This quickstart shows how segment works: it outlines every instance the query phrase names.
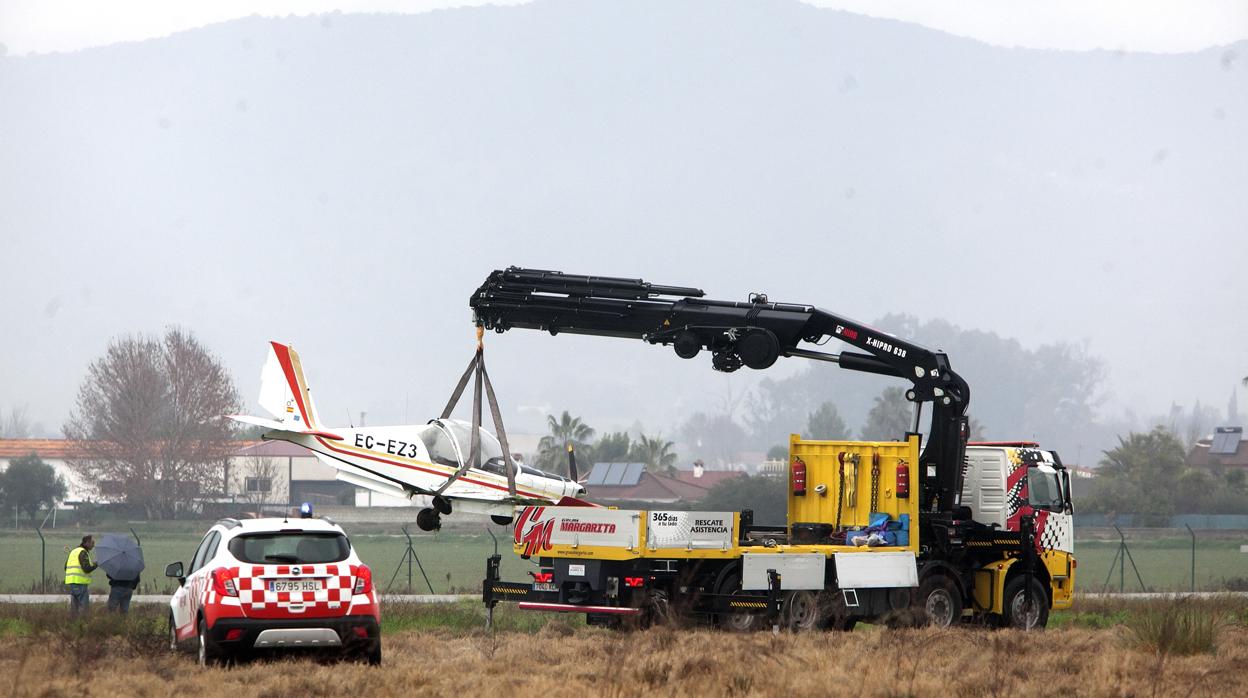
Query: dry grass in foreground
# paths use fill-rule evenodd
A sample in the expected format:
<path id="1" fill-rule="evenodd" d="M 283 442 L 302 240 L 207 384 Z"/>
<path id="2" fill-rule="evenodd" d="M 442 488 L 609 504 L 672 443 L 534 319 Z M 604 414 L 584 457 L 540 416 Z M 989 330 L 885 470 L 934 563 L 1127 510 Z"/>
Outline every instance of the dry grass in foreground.
<path id="1" fill-rule="evenodd" d="M 737 635 L 707 630 L 654 630 L 628 634 L 552 625 L 536 633 L 508 632 L 400 631 L 387 636 L 385 666 L 376 669 L 354 664 L 322 665 L 307 659 L 253 662 L 226 669 L 200 669 L 190 658 L 115 640 L 77 666 L 72 648 L 56 645 L 51 635 L 9 636 L 0 647 L 0 669 L 14 695 L 84 695 L 307 696 L 335 695 L 406 696 L 539 695 L 543 696 L 738 695 L 996 696 L 1001 695 L 1143 696 L 1148 695 L 1248 695 L 1248 629 L 1238 625 L 1223 627 L 1216 653 L 1177 657 L 1133 649 L 1118 630 L 1061 629 L 1034 634 L 973 629 L 888 631 L 774 636 L 769 633 Z"/>

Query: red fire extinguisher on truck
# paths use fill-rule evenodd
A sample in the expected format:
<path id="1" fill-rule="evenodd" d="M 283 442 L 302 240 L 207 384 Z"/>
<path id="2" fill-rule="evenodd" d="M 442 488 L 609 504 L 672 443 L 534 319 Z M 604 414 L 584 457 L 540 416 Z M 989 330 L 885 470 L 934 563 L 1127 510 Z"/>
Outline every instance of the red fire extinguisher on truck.
<path id="1" fill-rule="evenodd" d="M 800 458 L 794 458 L 791 467 L 791 476 L 792 492 L 794 496 L 805 496 L 806 490 L 807 466 Z"/>
<path id="2" fill-rule="evenodd" d="M 906 460 L 900 460 L 896 467 L 896 494 L 898 498 L 908 498 L 910 491 L 909 466 Z"/>

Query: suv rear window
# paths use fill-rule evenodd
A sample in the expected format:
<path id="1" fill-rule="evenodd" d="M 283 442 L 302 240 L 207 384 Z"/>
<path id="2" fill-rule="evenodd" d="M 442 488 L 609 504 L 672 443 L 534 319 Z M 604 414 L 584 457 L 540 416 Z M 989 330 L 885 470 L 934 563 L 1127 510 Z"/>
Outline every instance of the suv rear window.
<path id="1" fill-rule="evenodd" d="M 332 532 L 277 532 L 241 535 L 231 540 L 228 546 L 229 552 L 240 561 L 257 564 L 314 564 L 340 562 L 350 555 L 350 545 L 344 534 Z"/>

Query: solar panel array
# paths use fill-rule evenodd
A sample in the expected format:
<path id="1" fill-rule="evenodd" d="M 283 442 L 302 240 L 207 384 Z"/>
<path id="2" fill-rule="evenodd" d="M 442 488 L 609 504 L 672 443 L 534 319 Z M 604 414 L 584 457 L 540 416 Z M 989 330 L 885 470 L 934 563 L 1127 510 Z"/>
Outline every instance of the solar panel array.
<path id="1" fill-rule="evenodd" d="M 1210 448 L 1211 455 L 1232 455 L 1236 454 L 1242 437 L 1243 427 L 1216 427 Z"/>
<path id="2" fill-rule="evenodd" d="M 591 471 L 585 483 L 588 486 L 632 486 L 638 484 L 645 469 L 644 463 L 596 463 Z"/>

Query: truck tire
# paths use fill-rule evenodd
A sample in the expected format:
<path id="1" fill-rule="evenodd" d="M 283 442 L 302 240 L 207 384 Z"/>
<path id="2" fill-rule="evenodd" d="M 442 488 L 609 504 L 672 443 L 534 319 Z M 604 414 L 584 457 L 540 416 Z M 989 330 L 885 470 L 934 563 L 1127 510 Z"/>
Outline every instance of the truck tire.
<path id="1" fill-rule="evenodd" d="M 717 620 L 720 626 L 727 630 L 734 632 L 751 632 L 762 628 L 766 620 L 760 615 L 740 612 L 736 613 L 719 613 Z M 717 593 L 731 595 L 744 594 L 740 588 L 740 575 L 732 572 L 723 578 L 717 589 Z"/>
<path id="2" fill-rule="evenodd" d="M 630 617 L 624 626 L 630 629 L 639 630 L 645 630 L 656 626 L 669 624 L 672 619 L 672 611 L 670 601 L 667 592 L 662 590 L 650 590 L 642 601 L 640 614 Z"/>
<path id="3" fill-rule="evenodd" d="M 933 574 L 924 579 L 920 585 L 916 603 L 917 619 L 920 624 L 943 628 L 949 627 L 960 622 L 963 609 L 961 594 L 955 582 L 940 574 Z"/>
<path id="4" fill-rule="evenodd" d="M 787 593 L 784 601 L 783 612 L 784 622 L 792 632 L 807 632 L 819 629 L 823 624 L 824 609 L 819 595 L 812 591 L 800 590 Z"/>
<path id="5" fill-rule="evenodd" d="M 1035 577 L 1018 575 L 1006 583 L 1003 598 L 1003 616 L 1001 620 L 1002 627 L 1024 630 L 1043 629 L 1047 624 L 1049 609 L 1049 601 L 1045 589 Z M 1030 600 L 1025 592 L 1027 582 L 1030 582 L 1031 589 Z"/>

